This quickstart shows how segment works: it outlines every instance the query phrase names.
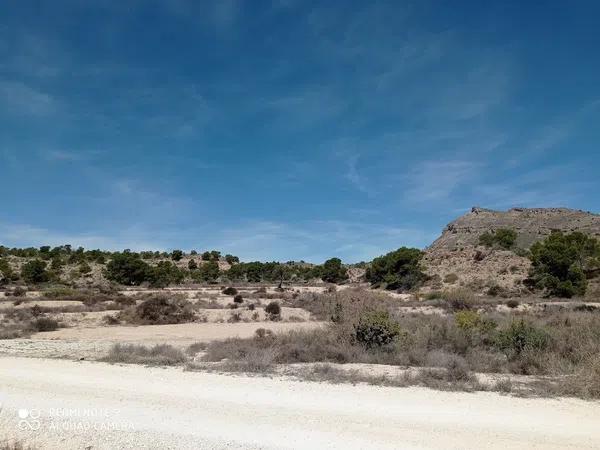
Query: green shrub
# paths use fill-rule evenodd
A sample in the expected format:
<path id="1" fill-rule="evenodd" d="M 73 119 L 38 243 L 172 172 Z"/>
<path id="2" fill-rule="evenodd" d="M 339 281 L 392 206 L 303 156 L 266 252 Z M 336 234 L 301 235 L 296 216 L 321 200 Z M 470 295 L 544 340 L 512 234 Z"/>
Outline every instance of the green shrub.
<path id="1" fill-rule="evenodd" d="M 220 273 L 218 263 L 215 261 L 208 261 L 201 265 L 198 270 L 194 273 L 193 277 L 197 280 L 202 282 L 215 283 L 219 277 Z"/>
<path id="2" fill-rule="evenodd" d="M 189 260 L 188 265 L 188 269 L 191 271 L 196 270 L 198 267 L 198 265 L 196 261 L 193 258 Z"/>
<path id="3" fill-rule="evenodd" d="M 401 331 L 398 323 L 391 319 L 388 311 L 370 311 L 363 314 L 360 318 L 358 324 L 356 324 L 354 332 L 356 340 L 366 346 L 367 348 L 380 347 L 391 343 L 399 336 Z"/>
<path id="4" fill-rule="evenodd" d="M 270 302 L 265 308 L 265 312 L 268 316 L 270 320 L 277 320 L 280 318 L 281 312 L 281 308 L 278 302 Z"/>
<path id="5" fill-rule="evenodd" d="M 530 281 L 535 287 L 546 290 L 549 295 L 569 298 L 576 295 L 584 296 L 587 286 L 586 270 L 591 273 L 600 267 L 600 244 L 597 239 L 578 232 L 567 234 L 555 232 L 543 241 L 535 243 L 530 250 L 530 258 L 532 262 L 532 267 L 530 273 Z"/>
<path id="6" fill-rule="evenodd" d="M 49 281 L 49 275 L 46 269 L 47 263 L 39 259 L 35 259 L 24 264 L 21 269 L 21 275 L 24 280 L 29 283 L 41 283 Z"/>
<path id="7" fill-rule="evenodd" d="M 233 300 L 234 302 L 239 304 L 243 302 L 243 298 L 242 295 L 238 294 L 234 296 Z"/>
<path id="8" fill-rule="evenodd" d="M 165 287 L 171 284 L 181 283 L 185 276 L 181 269 L 178 268 L 175 264 L 168 261 L 160 261 L 155 267 L 151 267 L 147 270 L 146 279 L 152 287 Z"/>
<path id="9" fill-rule="evenodd" d="M 374 259 L 366 272 L 366 279 L 373 285 L 383 285 L 386 289 L 395 290 L 409 290 L 420 285 L 426 279 L 426 275 L 421 271 L 420 265 L 420 261 L 423 256 L 423 252 L 417 249 L 404 247 Z"/>
<path id="10" fill-rule="evenodd" d="M 106 266 L 105 275 L 108 280 L 124 285 L 139 285 L 147 280 L 151 269 L 149 265 L 134 254 L 124 252 L 122 253 L 115 254 Z"/>
<path id="11" fill-rule="evenodd" d="M 454 314 L 454 317 L 457 327 L 464 331 L 469 330 L 476 328 L 480 325 L 481 321 L 481 317 L 477 312 L 469 310 L 462 310 L 464 311 L 459 311 Z"/>
<path id="12" fill-rule="evenodd" d="M 546 331 L 531 324 L 522 319 L 511 322 L 507 329 L 502 330 L 498 332 L 496 339 L 498 347 L 504 351 L 518 355 L 522 354 L 526 350 L 532 350 L 537 351 L 545 349 L 549 342 L 549 336 Z"/>
<path id="13" fill-rule="evenodd" d="M 184 255 L 182 250 L 173 250 L 171 254 L 171 259 L 174 261 L 180 261 L 183 257 Z"/>
<path id="14" fill-rule="evenodd" d="M 338 258 L 331 258 L 322 265 L 320 269 L 320 275 L 322 280 L 327 283 L 339 283 L 347 280 L 348 278 L 347 270 L 342 264 L 341 260 Z"/>
<path id="15" fill-rule="evenodd" d="M 88 274 L 92 272 L 92 268 L 90 266 L 87 262 L 84 261 L 80 263 L 78 270 L 80 274 L 84 275 Z"/>
<path id="16" fill-rule="evenodd" d="M 479 244 L 489 247 L 497 246 L 501 248 L 509 250 L 514 247 L 517 238 L 517 234 L 514 230 L 510 229 L 501 228 L 493 232 L 486 232 L 479 236 Z"/>

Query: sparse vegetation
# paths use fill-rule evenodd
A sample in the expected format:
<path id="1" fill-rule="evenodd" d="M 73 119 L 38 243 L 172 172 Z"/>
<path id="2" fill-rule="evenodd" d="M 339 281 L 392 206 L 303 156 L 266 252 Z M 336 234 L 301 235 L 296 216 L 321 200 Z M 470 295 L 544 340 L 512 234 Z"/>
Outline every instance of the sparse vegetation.
<path id="1" fill-rule="evenodd" d="M 168 366 L 183 364 L 187 359 L 183 351 L 170 345 L 162 344 L 151 347 L 147 347 L 142 345 L 128 344 L 115 344 L 110 350 L 108 355 L 100 360 L 111 363 L 136 364 L 141 364 L 153 366 Z"/>
<path id="2" fill-rule="evenodd" d="M 487 232 L 482 234 L 479 238 L 479 244 L 489 247 L 498 247 L 503 249 L 508 250 L 512 249 L 515 245 L 518 236 L 516 231 L 511 229 L 501 228 L 493 232 Z"/>

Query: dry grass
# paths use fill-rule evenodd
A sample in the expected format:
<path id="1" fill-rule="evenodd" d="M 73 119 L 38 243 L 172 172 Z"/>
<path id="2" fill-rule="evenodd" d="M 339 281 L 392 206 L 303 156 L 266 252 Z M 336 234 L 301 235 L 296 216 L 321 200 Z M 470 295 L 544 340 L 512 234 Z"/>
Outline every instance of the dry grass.
<path id="1" fill-rule="evenodd" d="M 203 359 L 208 362 L 227 361 L 227 365 L 239 369 L 243 367 L 270 367 L 274 364 L 309 363 L 363 363 L 421 367 L 432 370 L 420 371 L 419 378 L 410 382 L 447 389 L 451 385 L 465 390 L 477 387 L 472 372 L 544 376 L 559 379 L 561 383 L 550 383 L 539 388 L 547 393 L 562 393 L 587 398 L 600 398 L 600 358 L 600 314 L 594 311 L 548 311 L 537 313 L 479 313 L 474 310 L 475 300 L 468 298 L 469 309 L 463 309 L 465 296 L 456 292 L 448 299 L 460 302 L 456 314 L 446 316 L 415 314 L 394 315 L 402 333 L 393 343 L 368 349 L 356 341 L 353 334 L 357 318 L 363 312 L 372 310 L 375 305 L 394 311 L 394 305 L 366 294 L 364 299 L 357 298 L 357 293 L 342 295 L 336 293 L 312 297 L 314 304 L 306 307 L 323 315 L 329 314 L 333 321 L 328 327 L 309 331 L 294 331 L 281 334 L 256 336 L 248 339 L 230 339 L 209 344 Z M 497 387 L 502 392 L 508 389 L 506 382 Z"/>
<path id="2" fill-rule="evenodd" d="M 167 366 L 180 365 L 187 361 L 187 358 L 181 350 L 170 345 L 162 344 L 151 347 L 147 347 L 142 345 L 128 344 L 115 344 L 110 350 L 109 354 L 100 360 L 104 362 L 132 364 L 140 364 L 154 366 Z"/>

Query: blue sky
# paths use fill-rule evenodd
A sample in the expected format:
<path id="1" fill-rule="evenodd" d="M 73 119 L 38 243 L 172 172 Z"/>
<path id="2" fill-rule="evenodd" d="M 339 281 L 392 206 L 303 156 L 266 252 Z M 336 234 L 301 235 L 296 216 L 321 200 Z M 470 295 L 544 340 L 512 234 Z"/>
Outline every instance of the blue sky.
<path id="1" fill-rule="evenodd" d="M 113 249 L 220 249 L 245 259 L 321 261 L 335 255 L 348 262 L 367 260 L 403 245 L 425 247 L 449 221 L 476 205 L 502 210 L 515 206 L 565 206 L 598 212 L 600 208 L 600 57 L 599 1 L 548 2 L 345 2 L 269 1 L 106 0 L 43 2 L 23 0 L 3 3 L 0 12 L 0 185 L 3 195 L 0 213 L 0 243 L 11 246 L 70 244 Z"/>

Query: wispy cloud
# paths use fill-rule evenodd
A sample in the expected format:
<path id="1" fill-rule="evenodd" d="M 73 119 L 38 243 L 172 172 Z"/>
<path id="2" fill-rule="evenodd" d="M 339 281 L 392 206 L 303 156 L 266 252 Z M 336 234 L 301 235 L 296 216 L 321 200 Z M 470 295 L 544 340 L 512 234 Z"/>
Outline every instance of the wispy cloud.
<path id="1" fill-rule="evenodd" d="M 477 173 L 481 166 L 478 162 L 459 160 L 445 160 L 435 161 L 431 160 L 420 163 L 409 172 L 406 178 L 408 188 L 405 194 L 406 200 L 412 203 L 431 202 L 438 202 L 447 199 L 452 196 L 457 189 L 477 178 Z"/>

